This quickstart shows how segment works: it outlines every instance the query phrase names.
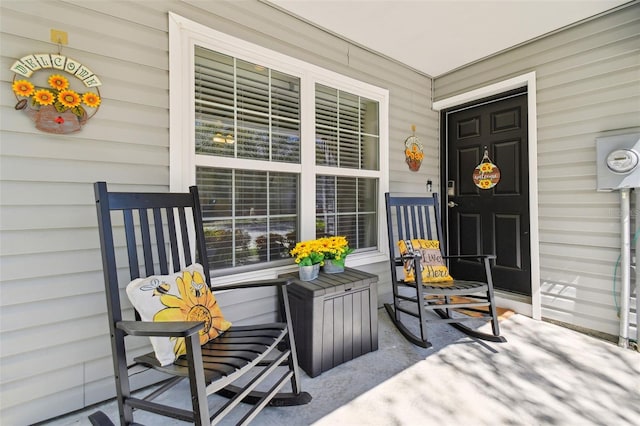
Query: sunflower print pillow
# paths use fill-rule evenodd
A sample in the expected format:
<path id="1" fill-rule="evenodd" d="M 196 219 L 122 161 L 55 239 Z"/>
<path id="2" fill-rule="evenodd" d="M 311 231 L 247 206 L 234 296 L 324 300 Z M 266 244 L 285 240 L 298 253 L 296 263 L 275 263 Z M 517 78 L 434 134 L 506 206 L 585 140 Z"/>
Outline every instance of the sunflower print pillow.
<path id="1" fill-rule="evenodd" d="M 203 267 L 199 264 L 194 264 L 179 272 L 164 276 L 160 275 L 136 279 L 127 286 L 127 295 L 143 321 L 204 321 L 204 327 L 199 333 L 201 345 L 216 337 L 230 328 L 231 323 L 225 319 L 215 298 L 204 279 Z M 186 354 L 185 338 L 176 338 L 150 337 L 158 361 L 164 366 L 173 363 L 177 357 Z"/>

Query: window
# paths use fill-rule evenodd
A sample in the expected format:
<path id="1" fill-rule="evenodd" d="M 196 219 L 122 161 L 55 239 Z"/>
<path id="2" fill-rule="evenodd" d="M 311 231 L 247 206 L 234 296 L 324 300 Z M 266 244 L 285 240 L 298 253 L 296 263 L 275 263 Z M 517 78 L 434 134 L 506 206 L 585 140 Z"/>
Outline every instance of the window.
<path id="1" fill-rule="evenodd" d="M 200 191 L 210 266 L 216 270 L 281 260 L 289 257 L 287 248 L 289 241 L 296 241 L 298 233 L 298 211 L 299 171 L 285 172 L 276 171 L 285 163 L 300 164 L 300 79 L 268 68 L 195 45 L 194 93 L 196 182 Z M 229 159 L 239 160 L 235 165 Z"/>
<path id="2" fill-rule="evenodd" d="M 316 83 L 315 95 L 316 165 L 334 168 L 333 172 L 353 174 L 349 169 L 379 171 L 379 131 L 378 102 Z M 358 250 L 377 248 L 377 220 L 378 178 L 359 177 L 357 173 L 351 176 L 331 175 L 332 170 L 326 170 L 316 176 L 316 236 L 345 235 L 352 246 Z"/>
<path id="3" fill-rule="evenodd" d="M 170 13 L 171 136 L 170 149 L 171 190 L 184 190 L 194 183 L 198 185 L 202 202 L 209 261 L 216 275 L 274 268 L 292 265 L 288 252 L 294 242 L 329 235 L 345 235 L 356 252 L 350 256 L 359 264 L 383 260 L 385 244 L 381 243 L 385 223 L 380 223 L 384 191 L 388 188 L 386 164 L 388 92 L 209 29 Z"/>

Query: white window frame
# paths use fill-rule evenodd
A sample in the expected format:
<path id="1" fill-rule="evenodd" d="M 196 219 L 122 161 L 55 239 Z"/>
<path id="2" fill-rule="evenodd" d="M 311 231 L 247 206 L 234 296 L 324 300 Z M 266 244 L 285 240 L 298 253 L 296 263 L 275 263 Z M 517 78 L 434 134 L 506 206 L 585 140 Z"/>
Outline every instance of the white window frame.
<path id="1" fill-rule="evenodd" d="M 260 162 L 263 169 L 296 173 L 300 174 L 300 206 L 313 206 L 306 212 L 301 209 L 300 230 L 300 240 L 315 238 L 315 176 L 321 174 L 353 176 L 378 179 L 378 233 L 377 250 L 354 253 L 347 258 L 347 266 L 357 266 L 388 261 L 384 197 L 389 187 L 388 143 L 389 137 L 389 91 L 322 68 L 212 29 L 169 11 L 170 131 L 169 162 L 171 191 L 185 191 L 196 182 L 194 58 L 196 45 L 250 62 L 257 63 L 278 71 L 299 77 L 301 82 L 301 160 L 300 164 L 277 165 L 266 162 Z M 315 119 L 315 87 L 317 83 L 367 98 L 379 102 L 379 171 L 334 168 L 315 165 L 315 143 L 308 144 L 316 139 L 316 128 L 310 125 Z M 292 262 L 291 266 L 281 266 L 233 275 L 233 280 L 243 279 L 266 278 L 265 273 L 274 277 L 287 270 L 294 270 L 296 265 Z M 240 169 L 257 160 L 225 158 L 226 165 Z M 204 155 L 198 157 L 198 165 L 216 166 L 214 158 Z M 221 277 L 215 281 L 221 284 L 225 283 L 225 277 Z"/>

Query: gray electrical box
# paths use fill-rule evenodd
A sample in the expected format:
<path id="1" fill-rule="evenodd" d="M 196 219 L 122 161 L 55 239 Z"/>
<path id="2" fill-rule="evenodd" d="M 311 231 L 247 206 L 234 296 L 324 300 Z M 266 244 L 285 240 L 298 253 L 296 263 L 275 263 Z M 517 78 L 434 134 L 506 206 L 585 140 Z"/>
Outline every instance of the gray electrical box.
<path id="1" fill-rule="evenodd" d="M 597 191 L 611 191 L 626 188 L 636 188 L 640 187 L 640 133 L 605 136 L 596 138 Z"/>

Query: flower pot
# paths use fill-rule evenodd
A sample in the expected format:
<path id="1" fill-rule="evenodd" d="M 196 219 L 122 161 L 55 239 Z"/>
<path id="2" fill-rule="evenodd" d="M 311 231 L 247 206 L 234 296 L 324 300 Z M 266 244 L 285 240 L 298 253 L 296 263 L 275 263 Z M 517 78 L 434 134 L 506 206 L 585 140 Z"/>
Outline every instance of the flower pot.
<path id="1" fill-rule="evenodd" d="M 339 260 L 333 259 L 325 259 L 324 262 L 323 271 L 328 274 L 332 274 L 344 272 L 345 263 L 345 259 L 343 258 Z"/>
<path id="2" fill-rule="evenodd" d="M 319 270 L 320 264 L 316 264 L 309 266 L 299 266 L 299 279 L 302 281 L 309 281 L 313 280 L 317 278 L 319 274 Z"/>
<path id="3" fill-rule="evenodd" d="M 74 113 L 69 110 L 62 112 L 58 112 L 55 107 L 51 105 L 43 106 L 35 113 L 36 129 L 49 133 L 66 134 L 78 131 L 81 129 L 81 124 L 78 117 Z"/>

